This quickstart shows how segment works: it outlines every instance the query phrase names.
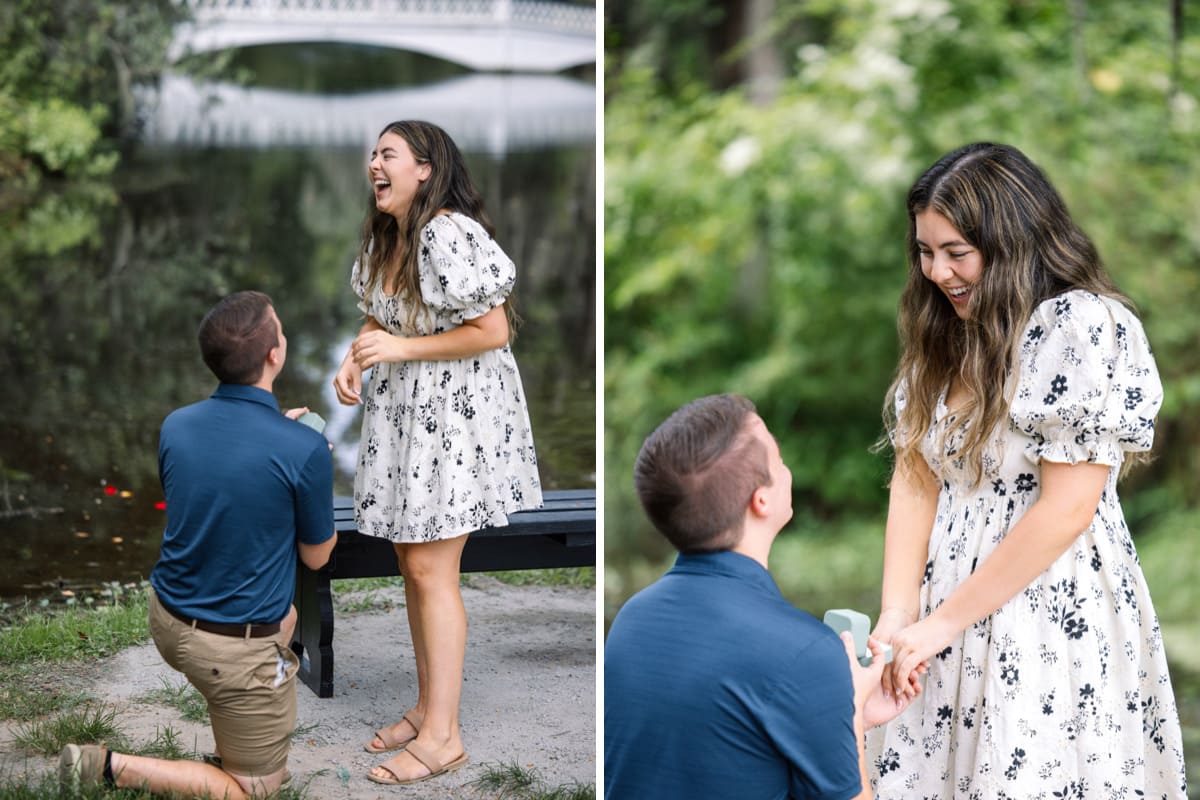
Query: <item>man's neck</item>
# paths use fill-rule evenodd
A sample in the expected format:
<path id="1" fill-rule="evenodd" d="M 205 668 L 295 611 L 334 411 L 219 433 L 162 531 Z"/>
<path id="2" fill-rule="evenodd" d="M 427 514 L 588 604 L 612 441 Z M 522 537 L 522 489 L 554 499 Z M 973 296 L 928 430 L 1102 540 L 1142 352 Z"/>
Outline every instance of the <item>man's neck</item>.
<path id="1" fill-rule="evenodd" d="M 733 547 L 731 551 L 753 559 L 766 569 L 768 565 L 768 561 L 773 537 L 768 538 L 752 535 L 748 530 L 741 538 L 737 545 Z"/>

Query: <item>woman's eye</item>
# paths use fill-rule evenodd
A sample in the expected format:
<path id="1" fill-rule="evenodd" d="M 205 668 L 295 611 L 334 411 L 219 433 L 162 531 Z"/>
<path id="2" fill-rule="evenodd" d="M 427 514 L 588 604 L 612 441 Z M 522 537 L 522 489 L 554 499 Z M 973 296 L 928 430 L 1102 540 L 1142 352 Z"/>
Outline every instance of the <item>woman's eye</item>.
<path id="1" fill-rule="evenodd" d="M 949 252 L 948 254 L 955 259 L 961 259 L 969 254 L 969 252 Z"/>

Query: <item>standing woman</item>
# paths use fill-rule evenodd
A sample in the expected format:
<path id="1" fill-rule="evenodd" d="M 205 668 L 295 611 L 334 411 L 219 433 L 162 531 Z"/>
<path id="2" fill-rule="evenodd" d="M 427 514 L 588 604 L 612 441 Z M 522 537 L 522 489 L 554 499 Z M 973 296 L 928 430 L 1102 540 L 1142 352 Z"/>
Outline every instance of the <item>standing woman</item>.
<path id="1" fill-rule="evenodd" d="M 1182 741 L 1160 630 L 1116 492 L 1118 474 L 1150 449 L 1163 390 L 1142 325 L 1104 270 L 1094 246 L 1072 221 L 1061 198 L 1038 168 L 1013 147 L 974 143 L 948 154 L 922 175 L 908 194 L 910 275 L 899 306 L 902 358 L 884 410 L 897 461 L 891 484 L 878 638 L 892 643 L 896 658 L 883 675 L 885 692 L 913 694 L 914 669 L 928 662 L 925 689 L 872 746 L 878 797 L 1044 798 L 1185 797 Z"/>
<path id="2" fill-rule="evenodd" d="M 352 286 L 367 317 L 333 381 L 340 403 L 365 405 L 354 497 L 358 531 L 393 541 L 404 585 L 418 678 L 417 702 L 364 746 L 371 753 L 400 752 L 372 770 L 367 777 L 379 783 L 411 783 L 457 769 L 467 762 L 458 723 L 467 623 L 459 585 L 459 561 L 470 530 L 507 524 L 509 513 L 541 505 L 542 498 L 532 435 L 521 382 L 510 348 L 511 316 L 506 301 L 515 281 L 515 266 L 492 239 L 492 230 L 458 147 L 442 129 L 425 121 L 396 121 L 384 127 L 368 166 L 376 207 L 366 220 L 360 254 L 352 272 Z M 362 373 L 375 368 L 366 396 L 362 395 Z"/>

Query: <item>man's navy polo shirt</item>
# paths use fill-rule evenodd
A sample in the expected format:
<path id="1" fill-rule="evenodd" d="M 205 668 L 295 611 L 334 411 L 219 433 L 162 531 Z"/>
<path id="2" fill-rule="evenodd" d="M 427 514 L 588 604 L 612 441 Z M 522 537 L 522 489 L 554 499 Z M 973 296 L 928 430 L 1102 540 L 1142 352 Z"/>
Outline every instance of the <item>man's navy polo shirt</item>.
<path id="1" fill-rule="evenodd" d="M 655 583 L 630 599 L 616 616 L 606 640 L 604 664 L 605 800 L 660 800 L 826 798 L 852 798 L 862 791 L 853 726 L 853 690 L 845 646 L 829 628 L 784 600 L 768 571 L 753 559 L 729 551 L 679 556 L 674 567 Z"/>
<path id="2" fill-rule="evenodd" d="M 161 601 L 181 614 L 210 622 L 265 623 L 280 621 L 289 611 L 295 587 L 297 543 L 321 544 L 333 536 L 333 462 L 326 439 L 314 430 L 282 415 L 273 393 L 248 385 L 221 384 L 209 399 L 175 410 L 165 420 L 160 433 L 159 468 L 167 506 L 167 521 L 160 557 L 149 579 Z"/>

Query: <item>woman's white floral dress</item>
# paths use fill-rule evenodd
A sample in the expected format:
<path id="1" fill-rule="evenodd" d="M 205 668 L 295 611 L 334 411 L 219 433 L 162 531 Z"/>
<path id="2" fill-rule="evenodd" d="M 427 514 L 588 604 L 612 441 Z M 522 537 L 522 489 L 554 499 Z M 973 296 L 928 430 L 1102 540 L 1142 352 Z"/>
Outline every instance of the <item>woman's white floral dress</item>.
<path id="1" fill-rule="evenodd" d="M 1034 800 L 1125 798 L 1182 798 L 1186 796 L 1181 734 L 1158 623 L 1117 495 L 1116 479 L 1125 452 L 1149 450 L 1163 389 L 1139 320 L 1117 301 L 1075 290 L 1039 305 L 1022 335 L 1015 391 L 1006 431 L 997 437 L 980 486 L 972 487 L 957 451 L 962 436 L 950 435 L 939 450 L 940 431 L 954 419 L 942 401 L 922 449 L 933 472 L 942 482 L 921 591 L 922 616 L 928 615 L 986 558 L 1040 495 L 1041 461 L 1109 464 L 1112 468 L 1092 525 L 1040 577 L 992 615 L 973 626 L 932 659 L 923 694 L 901 716 L 869 737 L 868 759 L 879 799 L 952 798 Z"/>
<path id="2" fill-rule="evenodd" d="M 521 379 L 509 346 L 459 360 L 388 362 L 374 366 L 364 393 L 364 413 L 354 495 L 358 531 L 397 542 L 423 542 L 455 537 L 480 528 L 506 525 L 508 513 L 542 505 L 542 496 L 532 434 Z M 445 332 L 502 304 L 515 283 L 515 266 L 477 221 L 453 212 L 437 216 L 421 230 L 418 257 L 422 307 L 410 322 L 410 300 L 385 294 L 380 285 L 367 297 L 364 277 L 356 261 L 351 284 L 362 302 L 359 307 L 396 336 L 417 336 Z"/>

